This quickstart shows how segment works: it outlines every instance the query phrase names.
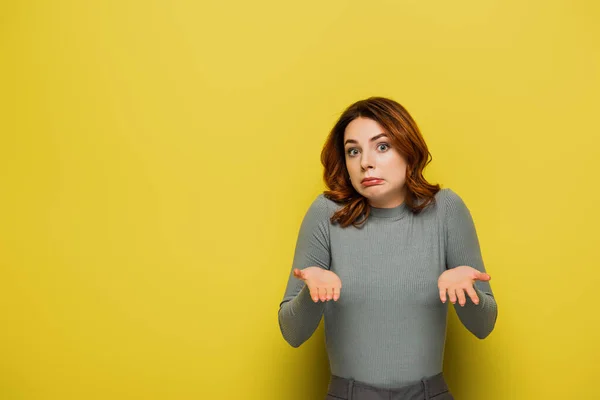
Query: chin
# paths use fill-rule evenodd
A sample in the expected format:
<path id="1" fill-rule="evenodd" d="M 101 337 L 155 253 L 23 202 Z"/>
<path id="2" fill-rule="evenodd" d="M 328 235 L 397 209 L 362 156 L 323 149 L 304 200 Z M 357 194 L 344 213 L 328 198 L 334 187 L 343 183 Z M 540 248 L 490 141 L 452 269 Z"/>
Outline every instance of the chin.
<path id="1" fill-rule="evenodd" d="M 385 193 L 379 193 L 375 194 L 371 193 L 361 193 L 362 196 L 371 201 L 376 201 L 381 200 L 385 198 Z"/>

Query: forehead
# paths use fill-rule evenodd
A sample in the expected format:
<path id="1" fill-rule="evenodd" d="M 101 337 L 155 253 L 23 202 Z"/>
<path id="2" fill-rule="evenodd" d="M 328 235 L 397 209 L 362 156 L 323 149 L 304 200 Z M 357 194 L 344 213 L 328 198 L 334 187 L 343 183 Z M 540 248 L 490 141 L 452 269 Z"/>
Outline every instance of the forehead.
<path id="1" fill-rule="evenodd" d="M 359 141 L 368 141 L 372 137 L 385 132 L 379 123 L 371 119 L 367 118 L 360 117 L 355 119 L 348 124 L 345 130 L 344 135 L 344 140 L 351 139 Z"/>

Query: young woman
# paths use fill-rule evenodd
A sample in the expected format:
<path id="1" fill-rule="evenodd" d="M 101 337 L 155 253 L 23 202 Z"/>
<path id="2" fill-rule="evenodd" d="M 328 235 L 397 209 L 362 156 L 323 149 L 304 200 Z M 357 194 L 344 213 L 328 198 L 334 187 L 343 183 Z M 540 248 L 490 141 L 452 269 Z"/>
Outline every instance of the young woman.
<path id="1" fill-rule="evenodd" d="M 345 110 L 329 134 L 321 155 L 325 183 L 329 189 L 315 199 L 302 221 L 290 275 L 278 315 L 282 335 L 291 346 L 298 347 L 310 337 L 324 316 L 326 343 L 331 373 L 327 399 L 375 400 L 453 399 L 442 374 L 443 357 L 446 331 L 447 299 L 453 304 L 462 324 L 478 338 L 483 339 L 493 330 L 497 316 L 497 307 L 483 262 L 475 227 L 470 212 L 460 197 L 452 190 L 428 183 L 422 174 L 431 157 L 425 142 L 414 120 L 400 104 L 388 98 L 372 97 L 353 104 Z"/>

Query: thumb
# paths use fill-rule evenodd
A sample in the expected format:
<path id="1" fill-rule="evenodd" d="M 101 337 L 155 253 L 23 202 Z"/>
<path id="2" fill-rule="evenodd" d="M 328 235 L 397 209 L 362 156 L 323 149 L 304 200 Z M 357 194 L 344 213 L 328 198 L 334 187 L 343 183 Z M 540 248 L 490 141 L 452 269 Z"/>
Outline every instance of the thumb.
<path id="1" fill-rule="evenodd" d="M 491 280 L 491 276 L 490 275 L 486 273 L 481 272 L 477 274 L 476 279 L 479 280 L 483 281 L 487 281 Z"/>
<path id="2" fill-rule="evenodd" d="M 297 269 L 294 269 L 293 273 L 296 278 L 303 280 L 305 279 L 305 275 L 303 271 L 299 269 L 295 268 Z"/>

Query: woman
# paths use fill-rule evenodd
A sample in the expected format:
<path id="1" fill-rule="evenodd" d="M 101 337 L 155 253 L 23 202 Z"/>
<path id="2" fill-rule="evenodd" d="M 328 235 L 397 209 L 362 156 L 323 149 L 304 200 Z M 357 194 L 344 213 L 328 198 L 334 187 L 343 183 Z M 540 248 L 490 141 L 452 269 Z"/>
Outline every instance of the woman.
<path id="1" fill-rule="evenodd" d="M 497 308 L 482 259 L 475 227 L 469 209 L 455 192 L 427 182 L 422 174 L 431 156 L 416 123 L 403 107 L 392 99 L 373 97 L 355 103 L 346 109 L 329 134 L 321 155 L 326 185 L 329 189 L 315 199 L 302 221 L 295 251 L 292 269 L 278 315 L 282 335 L 291 346 L 298 347 L 310 337 L 324 316 L 326 344 L 331 372 L 327 399 L 367 400 L 372 399 L 452 399 L 442 373 L 448 299 L 453 304 L 463 325 L 478 338 L 483 339 L 493 330 L 497 316 Z"/>

